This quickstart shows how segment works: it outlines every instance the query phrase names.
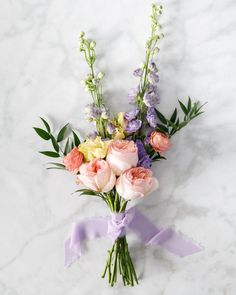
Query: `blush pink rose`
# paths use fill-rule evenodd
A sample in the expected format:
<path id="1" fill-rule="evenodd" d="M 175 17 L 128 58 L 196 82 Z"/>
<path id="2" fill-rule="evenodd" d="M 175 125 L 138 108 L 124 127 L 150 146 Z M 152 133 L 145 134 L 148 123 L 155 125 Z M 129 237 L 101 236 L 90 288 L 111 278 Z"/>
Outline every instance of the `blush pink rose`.
<path id="1" fill-rule="evenodd" d="M 78 176 L 77 175 L 78 183 L 78 184 L 82 184 L 86 187 L 92 190 L 100 192 L 109 192 L 114 186 L 116 181 L 116 177 L 114 173 L 106 161 L 101 159 L 95 159 L 88 163 L 85 163 L 80 167 L 79 172 L 80 172 Z"/>
<path id="2" fill-rule="evenodd" d="M 151 132 L 150 143 L 154 150 L 157 152 L 163 153 L 167 151 L 171 145 L 170 142 L 169 137 L 163 133 L 155 131 Z"/>
<path id="3" fill-rule="evenodd" d="M 157 179 L 152 176 L 152 171 L 143 167 L 135 167 L 137 168 L 132 168 L 126 171 L 117 179 L 116 188 L 117 192 L 125 199 L 127 200 L 131 200 L 145 197 L 159 187 L 159 183 Z"/>
<path id="4" fill-rule="evenodd" d="M 83 162 L 84 157 L 82 153 L 75 147 L 64 157 L 63 162 L 65 166 L 66 169 L 71 172 L 76 173 L 78 172 L 79 168 Z"/>
<path id="5" fill-rule="evenodd" d="M 122 140 L 116 140 L 111 142 L 108 148 L 107 161 L 109 164 L 111 168 L 117 176 L 121 175 L 124 171 L 130 168 L 135 167 L 137 166 L 138 160 L 138 149 L 134 141 Z"/>

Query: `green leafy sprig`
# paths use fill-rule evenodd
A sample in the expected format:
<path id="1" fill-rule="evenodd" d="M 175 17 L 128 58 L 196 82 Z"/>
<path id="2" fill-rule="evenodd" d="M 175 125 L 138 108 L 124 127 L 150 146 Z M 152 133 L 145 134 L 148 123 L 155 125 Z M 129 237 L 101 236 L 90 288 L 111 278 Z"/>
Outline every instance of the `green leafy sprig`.
<path id="1" fill-rule="evenodd" d="M 176 107 L 169 119 L 158 110 L 155 108 L 156 113 L 159 120 L 159 122 L 157 125 L 156 131 L 160 132 L 166 135 L 170 138 L 177 132 L 179 131 L 186 126 L 195 118 L 203 113 L 202 107 L 206 104 L 200 104 L 200 102 L 192 102 L 191 98 L 189 96 L 187 104 L 184 104 L 182 101 L 178 100 L 180 108 L 181 113 L 180 116 Z M 166 159 L 163 155 L 158 152 L 155 151 L 150 144 L 145 144 L 145 149 L 147 153 L 152 160 L 152 162 L 159 161 L 163 159 Z M 140 138 L 144 141 L 144 135 Z"/>
<path id="2" fill-rule="evenodd" d="M 38 152 L 48 157 L 55 158 L 62 158 L 68 154 L 73 148 L 78 146 L 80 144 L 80 140 L 75 131 L 70 128 L 69 123 L 68 123 L 62 127 L 56 135 L 52 133 L 51 128 L 48 122 L 44 119 L 40 117 L 42 121 L 45 128 L 45 129 L 34 127 L 33 128 L 39 137 L 43 139 L 43 140 L 50 141 L 53 150 L 41 151 Z M 50 166 L 45 169 L 56 169 L 65 170 L 65 166 L 61 163 L 48 162 Z"/>
<path id="3" fill-rule="evenodd" d="M 203 113 L 202 109 L 205 104 L 200 104 L 200 102 L 194 102 L 194 104 L 189 96 L 187 104 L 185 105 L 182 101 L 178 100 L 180 107 L 181 110 L 183 114 L 184 115 L 182 119 L 179 117 L 178 113 L 177 108 L 175 108 L 170 118 L 168 120 L 159 110 L 155 109 L 157 116 L 161 122 L 157 124 L 157 131 L 163 132 L 164 133 L 170 137 L 187 125 L 195 118 Z"/>

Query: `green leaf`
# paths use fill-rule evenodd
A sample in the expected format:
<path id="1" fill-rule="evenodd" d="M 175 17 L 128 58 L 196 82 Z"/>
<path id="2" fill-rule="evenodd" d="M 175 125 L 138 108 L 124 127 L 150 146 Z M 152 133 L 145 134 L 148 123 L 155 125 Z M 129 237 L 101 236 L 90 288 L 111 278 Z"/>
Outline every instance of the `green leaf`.
<path id="1" fill-rule="evenodd" d="M 197 112 L 198 105 L 199 104 L 195 102 L 189 114 L 190 118 Z"/>
<path id="2" fill-rule="evenodd" d="M 157 110 L 156 108 L 155 110 L 157 115 L 159 119 L 162 123 L 167 124 L 167 120 L 164 115 Z"/>
<path id="3" fill-rule="evenodd" d="M 50 127 L 46 120 L 41 117 L 40 118 L 44 124 L 49 134 L 51 132 Z"/>
<path id="4" fill-rule="evenodd" d="M 79 146 L 80 142 L 80 140 L 76 133 L 72 130 L 74 140 L 74 144 L 77 148 Z"/>
<path id="5" fill-rule="evenodd" d="M 91 190 L 85 189 L 80 189 L 78 190 L 77 190 L 73 193 L 78 193 L 79 191 L 81 197 L 83 195 L 100 196 L 99 193 Z"/>
<path id="6" fill-rule="evenodd" d="M 61 156 L 57 153 L 52 151 L 42 151 L 38 152 L 46 156 L 56 158 L 60 157 Z"/>
<path id="7" fill-rule="evenodd" d="M 166 126 L 159 124 L 157 124 L 158 129 L 163 132 L 166 133 L 168 133 L 169 130 L 168 129 Z"/>
<path id="8" fill-rule="evenodd" d="M 202 114 L 203 113 L 205 112 L 203 111 L 202 111 L 198 113 L 191 118 L 192 119 L 193 119 Z"/>
<path id="9" fill-rule="evenodd" d="M 190 112 L 192 105 L 191 98 L 189 97 L 188 101 L 188 105 L 187 106 L 188 112 Z"/>
<path id="10" fill-rule="evenodd" d="M 170 119 L 171 122 L 174 123 L 176 119 L 177 115 L 177 110 L 176 107 Z"/>
<path id="11" fill-rule="evenodd" d="M 181 108 L 185 115 L 189 114 L 188 113 L 188 110 L 183 103 L 179 100 L 178 101 L 179 103 Z"/>
<path id="12" fill-rule="evenodd" d="M 59 170 L 66 170 L 64 168 L 54 167 L 47 167 L 46 170 L 56 169 Z"/>
<path id="13" fill-rule="evenodd" d="M 180 129 L 186 126 L 189 122 L 190 121 L 184 121 L 180 123 L 178 127 L 178 129 Z"/>
<path id="14" fill-rule="evenodd" d="M 34 127 L 33 128 L 38 135 L 45 140 L 49 140 L 50 138 L 50 134 L 46 131 L 40 128 Z"/>
<path id="15" fill-rule="evenodd" d="M 61 142 L 65 137 L 65 133 L 67 129 L 69 123 L 66 124 L 66 125 L 62 127 L 62 128 L 59 132 L 57 138 L 57 142 Z"/>
<path id="16" fill-rule="evenodd" d="M 61 164 L 62 163 L 49 162 L 50 163 L 46 163 L 48 164 L 57 166 L 59 168 L 65 169 L 65 165 Z"/>
<path id="17" fill-rule="evenodd" d="M 172 128 L 170 134 L 170 136 L 174 135 L 177 131 L 177 129 L 176 128 Z"/>
<path id="18" fill-rule="evenodd" d="M 67 155 L 70 151 L 71 150 L 69 144 L 69 137 L 66 142 L 65 148 L 64 149 L 64 153 L 63 151 L 64 155 Z"/>
<path id="19" fill-rule="evenodd" d="M 51 136 L 51 141 L 54 148 L 56 152 L 59 152 L 59 146 L 54 136 L 52 134 Z"/>

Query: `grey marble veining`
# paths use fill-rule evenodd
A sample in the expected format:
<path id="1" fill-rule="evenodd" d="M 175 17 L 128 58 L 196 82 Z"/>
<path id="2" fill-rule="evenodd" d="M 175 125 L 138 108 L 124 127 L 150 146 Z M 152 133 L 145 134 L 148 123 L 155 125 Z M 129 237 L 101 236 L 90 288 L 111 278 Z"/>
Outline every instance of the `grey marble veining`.
<path id="1" fill-rule="evenodd" d="M 159 84 L 161 97 L 160 110 L 169 115 L 175 106 L 177 98 L 187 99 L 188 95 L 203 102 L 208 101 L 204 114 L 172 139 L 172 148 L 167 154 L 168 160 L 155 164 L 154 171 L 160 182 L 160 189 L 137 206 L 159 225 L 171 225 L 203 244 L 206 250 L 194 256 L 181 259 L 158 248 L 145 248 L 132 234 L 128 237 L 141 284 L 133 288 L 125 288 L 119 283 L 113 290 L 100 277 L 111 242 L 107 238 L 89 242 L 80 261 L 67 270 L 63 265 L 63 242 L 72 221 L 90 216 L 108 214 L 104 204 L 94 199 L 71 196 L 76 187 L 73 176 L 56 171 L 45 171 L 45 158 L 37 154 L 37 150 L 46 149 L 47 144 L 40 141 L 34 134 L 31 127 L 39 124 L 38 116 L 48 117 L 54 126 L 69 122 L 84 135 L 92 127 L 84 120 L 82 110 L 90 99 L 79 82 L 88 71 L 82 57 L 77 51 L 79 33 L 83 30 L 97 41 L 98 68 L 106 73 L 104 89 L 107 103 L 113 111 L 127 110 L 127 91 L 136 83 L 131 72 L 143 61 L 145 41 L 149 32 L 149 14 L 151 1 L 65 0 L 47 0 L 5 1 L 1 0 L 0 5 L 0 152 L 1 156 L 0 177 L 0 295 L 90 295 L 141 294 L 145 293 L 157 295 L 234 295 L 236 291 L 236 146 L 236 101 L 235 97 L 236 89 L 236 4 L 235 0 L 163 1 L 164 13 L 162 20 L 165 36 L 160 45 L 161 50 L 158 59 L 161 79 Z"/>

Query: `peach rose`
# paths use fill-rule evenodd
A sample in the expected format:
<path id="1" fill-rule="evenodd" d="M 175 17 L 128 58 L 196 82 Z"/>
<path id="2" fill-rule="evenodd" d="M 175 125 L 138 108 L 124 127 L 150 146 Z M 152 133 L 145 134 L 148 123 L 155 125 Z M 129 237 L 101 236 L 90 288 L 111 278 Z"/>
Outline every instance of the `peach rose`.
<path id="1" fill-rule="evenodd" d="M 132 167 L 136 167 L 136 166 L 138 162 L 138 149 L 134 141 L 122 140 L 115 140 L 110 143 L 110 144 L 108 148 L 107 161 L 112 169 L 116 175 L 120 175 L 126 170 Z"/>
<path id="2" fill-rule="evenodd" d="M 83 162 L 83 158 L 84 158 L 82 153 L 75 147 L 64 157 L 63 162 L 65 166 L 66 169 L 71 172 L 76 173 L 78 172 L 79 168 Z"/>
<path id="3" fill-rule="evenodd" d="M 142 198 L 146 196 L 158 188 L 159 186 L 158 180 L 156 178 L 152 177 L 152 171 L 143 167 L 135 167 L 137 168 L 132 168 L 126 171 L 117 179 L 116 188 L 117 192 L 125 199 L 127 200 L 131 200 L 139 198 Z"/>
<path id="4" fill-rule="evenodd" d="M 161 132 L 154 131 L 151 133 L 150 142 L 150 143 L 153 148 L 156 152 L 164 153 L 165 152 L 169 149 L 170 145 L 171 145 L 168 136 Z"/>
<path id="5" fill-rule="evenodd" d="M 116 177 L 114 173 L 111 169 L 106 161 L 101 159 L 95 159 L 89 163 L 85 163 L 80 167 L 79 172 L 81 173 L 77 176 L 78 182 L 78 184 L 82 184 L 86 187 L 92 190 L 100 192 L 107 192 L 111 190 L 114 186 L 116 181 Z"/>

